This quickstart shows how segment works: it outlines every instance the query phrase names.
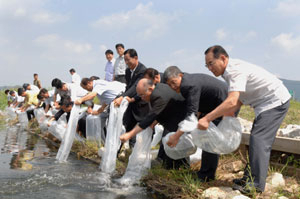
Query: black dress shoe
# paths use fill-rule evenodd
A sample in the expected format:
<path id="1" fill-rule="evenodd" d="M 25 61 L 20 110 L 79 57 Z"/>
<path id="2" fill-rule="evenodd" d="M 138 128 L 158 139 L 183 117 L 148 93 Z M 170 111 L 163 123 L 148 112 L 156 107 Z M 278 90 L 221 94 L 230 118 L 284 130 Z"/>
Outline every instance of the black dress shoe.
<path id="1" fill-rule="evenodd" d="M 240 186 L 244 186 L 248 181 L 249 179 L 247 177 L 243 177 L 241 178 L 233 179 L 233 183 Z"/>
<path id="2" fill-rule="evenodd" d="M 256 193 L 262 193 L 262 190 L 260 188 L 256 187 L 251 183 L 247 183 L 243 186 L 239 186 L 241 185 L 234 184 L 232 188 L 233 190 L 237 190 L 241 192 L 242 194 L 247 195 L 252 195 Z"/>

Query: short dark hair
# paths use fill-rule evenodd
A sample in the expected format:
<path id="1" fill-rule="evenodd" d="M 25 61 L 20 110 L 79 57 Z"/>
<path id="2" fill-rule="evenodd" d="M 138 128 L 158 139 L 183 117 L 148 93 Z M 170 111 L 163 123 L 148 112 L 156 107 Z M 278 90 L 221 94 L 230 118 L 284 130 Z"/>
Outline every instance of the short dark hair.
<path id="1" fill-rule="evenodd" d="M 38 101 L 39 100 L 43 100 L 43 98 L 44 98 L 41 94 L 40 92 L 37 96 Z"/>
<path id="2" fill-rule="evenodd" d="M 9 93 L 11 95 L 16 92 L 14 90 L 10 90 Z"/>
<path id="3" fill-rule="evenodd" d="M 180 76 L 178 75 L 183 73 L 182 72 L 177 66 L 169 66 L 164 72 L 163 77 L 163 81 L 165 82 L 169 81 L 167 80 L 174 77 L 176 77 Z"/>
<path id="4" fill-rule="evenodd" d="M 7 89 L 6 88 L 5 93 L 6 95 L 11 91 Z"/>
<path id="5" fill-rule="evenodd" d="M 35 72 L 33 76 L 38 76 L 37 72 L 36 74 Z"/>
<path id="6" fill-rule="evenodd" d="M 205 52 L 204 54 L 206 55 L 210 52 L 212 52 L 215 59 L 217 59 L 221 56 L 219 55 L 224 55 L 225 57 L 229 57 L 229 56 L 226 51 L 222 46 L 218 45 L 214 45 L 214 46 L 209 47 Z"/>
<path id="7" fill-rule="evenodd" d="M 73 105 L 73 103 L 70 96 L 65 95 L 64 97 L 63 95 L 59 103 L 60 106 L 64 106 L 68 107 L 72 105 Z"/>
<path id="8" fill-rule="evenodd" d="M 146 74 L 150 79 L 154 80 L 155 76 L 159 74 L 159 73 L 156 69 L 152 68 L 147 68 L 143 75 L 145 78 Z"/>
<path id="9" fill-rule="evenodd" d="M 91 81 L 101 79 L 97 76 L 92 76 L 89 78 Z"/>
<path id="10" fill-rule="evenodd" d="M 87 82 L 93 81 L 89 78 L 82 78 L 81 83 L 81 85 L 85 86 L 89 83 Z"/>
<path id="11" fill-rule="evenodd" d="M 133 58 L 136 56 L 137 58 L 138 56 L 138 55 L 135 49 L 127 49 L 124 53 L 124 55 L 129 54 L 130 57 Z"/>
<path id="12" fill-rule="evenodd" d="M 124 49 L 125 48 L 123 44 L 121 43 L 119 43 L 115 45 L 116 50 L 119 46 L 120 47 Z"/>
<path id="13" fill-rule="evenodd" d="M 62 88 L 62 81 L 60 79 L 56 78 L 54 79 L 53 79 L 51 84 L 53 88 L 54 87 L 58 89 L 61 88 Z"/>
<path id="14" fill-rule="evenodd" d="M 105 51 L 105 55 L 110 54 L 114 55 L 113 54 L 113 51 L 109 49 Z"/>
<path id="15" fill-rule="evenodd" d="M 68 71 L 70 72 L 74 72 L 75 73 L 76 72 L 74 68 L 72 68 Z"/>
<path id="16" fill-rule="evenodd" d="M 47 89 L 43 88 L 42 88 L 39 93 L 39 95 L 45 94 L 49 91 Z"/>
<path id="17" fill-rule="evenodd" d="M 26 90 L 27 90 L 27 89 L 30 84 L 26 83 L 24 83 L 22 87 Z"/>
<path id="18" fill-rule="evenodd" d="M 18 95 L 21 96 L 25 91 L 25 89 L 23 88 L 18 88 Z"/>

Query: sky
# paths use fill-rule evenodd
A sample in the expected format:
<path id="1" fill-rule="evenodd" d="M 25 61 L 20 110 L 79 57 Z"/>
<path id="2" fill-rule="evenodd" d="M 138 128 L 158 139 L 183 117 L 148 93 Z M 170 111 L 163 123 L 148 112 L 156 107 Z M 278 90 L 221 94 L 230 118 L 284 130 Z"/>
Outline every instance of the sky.
<path id="1" fill-rule="evenodd" d="M 32 83 L 34 73 L 38 73 L 43 87 L 50 87 L 53 78 L 59 78 L 68 82 L 72 80 L 68 69 L 74 68 L 81 77 L 88 77 L 94 75 L 104 78 L 104 70 L 106 62 L 105 53 L 106 49 L 112 49 L 116 58 L 115 44 L 122 43 L 128 48 L 136 49 L 140 61 L 147 67 L 153 67 L 162 72 L 169 66 L 176 65 L 185 72 L 212 74 L 205 68 L 204 51 L 209 47 L 216 44 L 221 45 L 226 49 L 230 57 L 242 59 L 260 66 L 281 78 L 293 80 L 300 80 L 300 0 L 211 0 L 207 1 L 191 0 L 186 1 L 166 0 L 141 1 L 131 0 L 127 1 L 79 0 L 0 0 L 0 86 L 22 85 L 24 83 Z"/>

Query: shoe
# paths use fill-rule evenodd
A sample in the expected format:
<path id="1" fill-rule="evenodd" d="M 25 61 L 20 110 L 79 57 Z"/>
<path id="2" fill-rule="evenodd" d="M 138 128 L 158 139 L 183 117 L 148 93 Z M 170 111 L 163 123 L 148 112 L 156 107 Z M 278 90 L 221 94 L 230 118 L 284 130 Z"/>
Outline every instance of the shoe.
<path id="1" fill-rule="evenodd" d="M 215 180 L 215 178 L 214 177 L 210 177 L 206 176 L 204 178 L 204 176 L 199 174 L 199 172 L 197 172 L 198 180 L 199 181 L 202 183 L 210 182 L 211 181 Z"/>
<path id="2" fill-rule="evenodd" d="M 237 190 L 241 192 L 242 194 L 247 195 L 254 195 L 254 193 L 262 193 L 262 190 L 260 188 L 256 187 L 251 183 L 247 183 L 243 186 L 239 186 L 241 185 L 234 184 L 232 188 L 233 190 Z"/>
<path id="3" fill-rule="evenodd" d="M 243 186 L 248 182 L 248 178 L 247 177 L 243 177 L 241 178 L 233 179 L 233 181 L 232 182 L 237 185 L 242 186 Z"/>

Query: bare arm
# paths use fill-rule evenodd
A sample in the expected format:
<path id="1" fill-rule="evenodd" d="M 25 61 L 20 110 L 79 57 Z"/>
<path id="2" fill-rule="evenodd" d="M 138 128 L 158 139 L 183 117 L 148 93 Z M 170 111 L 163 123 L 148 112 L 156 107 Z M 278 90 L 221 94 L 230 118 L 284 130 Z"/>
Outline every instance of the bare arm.
<path id="1" fill-rule="evenodd" d="M 97 115 L 103 112 L 107 106 L 108 105 L 104 103 L 97 111 L 93 111 L 92 113 L 93 115 Z"/>
<path id="2" fill-rule="evenodd" d="M 84 102 L 90 100 L 91 100 L 98 94 L 96 92 L 92 92 L 79 99 L 75 101 L 75 104 L 79 105 Z"/>
<path id="3" fill-rule="evenodd" d="M 123 142 L 125 142 L 137 134 L 143 130 L 140 126 L 136 125 L 131 131 L 127 132 L 124 134 L 120 136 L 120 140 Z"/>

